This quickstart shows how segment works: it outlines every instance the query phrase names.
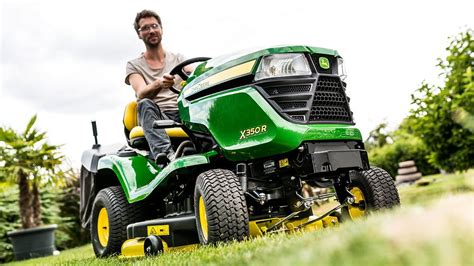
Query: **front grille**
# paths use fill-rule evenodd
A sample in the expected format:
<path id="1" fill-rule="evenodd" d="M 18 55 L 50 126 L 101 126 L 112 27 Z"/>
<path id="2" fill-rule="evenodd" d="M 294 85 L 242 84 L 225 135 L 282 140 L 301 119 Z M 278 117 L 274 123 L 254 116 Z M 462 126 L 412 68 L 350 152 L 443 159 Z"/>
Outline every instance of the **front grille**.
<path id="1" fill-rule="evenodd" d="M 266 94 L 266 96 L 279 112 L 284 114 L 291 119 L 300 122 L 307 122 L 307 115 L 310 110 L 311 106 L 310 101 L 313 95 L 312 88 L 314 84 L 280 84 L 278 85 L 270 85 L 262 87 Z"/>
<path id="2" fill-rule="evenodd" d="M 272 96 L 299 93 L 310 92 L 312 84 L 305 84 L 303 85 L 292 85 L 274 86 L 265 88 L 265 90 L 268 94 Z"/>
<path id="3" fill-rule="evenodd" d="M 352 122 L 352 117 L 345 92 L 339 77 L 329 76 L 320 76 L 318 79 L 315 94 L 313 99 L 309 121 L 329 121 Z"/>
<path id="4" fill-rule="evenodd" d="M 299 108 L 305 108 L 307 104 L 305 100 L 304 102 L 281 102 L 277 104 L 283 109 L 288 110 Z"/>
<path id="5" fill-rule="evenodd" d="M 345 97 L 339 93 L 323 92 L 317 91 L 314 98 L 313 103 L 313 105 L 320 106 L 344 106 L 346 103 Z"/>
<path id="6" fill-rule="evenodd" d="M 262 93 L 276 110 L 284 116 L 295 122 L 302 123 L 348 123 L 353 124 L 352 118 L 352 114 L 349 108 L 348 99 L 345 94 L 345 90 L 338 76 L 320 74 L 316 79 L 306 80 L 306 83 L 287 84 L 263 83 L 258 84 L 261 88 Z"/>
<path id="7" fill-rule="evenodd" d="M 305 115 L 291 115 L 291 117 L 295 120 L 299 120 L 297 121 L 304 122 L 305 120 Z"/>
<path id="8" fill-rule="evenodd" d="M 318 106 L 313 106 L 311 110 L 310 119 L 310 121 L 346 121 L 349 114 L 343 107 L 338 107 Z"/>
<path id="9" fill-rule="evenodd" d="M 323 76 L 320 76 L 317 82 L 317 88 L 318 91 L 337 92 L 341 92 L 341 90 L 343 90 L 340 80 L 338 77 Z"/>

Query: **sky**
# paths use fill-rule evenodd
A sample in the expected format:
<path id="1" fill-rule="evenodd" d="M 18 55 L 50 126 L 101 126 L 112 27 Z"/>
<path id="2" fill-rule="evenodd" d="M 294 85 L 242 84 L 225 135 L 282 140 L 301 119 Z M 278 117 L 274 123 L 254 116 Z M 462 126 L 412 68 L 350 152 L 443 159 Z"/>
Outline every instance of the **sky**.
<path id="1" fill-rule="evenodd" d="M 262 0 L 220 1 L 212 0 L 192 1 L 188 0 L 174 1 L 107 1 L 0 0 L 0 125 L 23 131 L 31 115 L 38 114 L 37 127 L 48 132 L 49 144 L 63 144 L 62 151 L 74 167 L 79 168 L 82 151 L 91 147 L 93 142 L 90 120 L 97 120 L 100 144 L 125 143 L 122 120 L 125 104 L 135 99 L 133 89 L 124 83 L 125 63 L 145 51 L 132 26 L 136 13 L 144 9 L 154 10 L 161 16 L 163 24 L 163 45 L 166 50 L 182 53 L 188 58 L 200 56 L 214 57 L 251 47 L 291 44 L 316 46 L 337 50 L 344 59 L 347 72 L 347 91 L 356 123 L 365 138 L 380 122 L 386 122 L 394 129 L 409 112 L 412 93 L 425 81 L 436 84 L 440 82 L 437 58 L 446 56 L 445 48 L 449 43 L 448 38 L 474 25 L 474 0 L 426 1 L 407 0 L 391 1 L 324 1 L 316 0 L 300 1 Z"/>

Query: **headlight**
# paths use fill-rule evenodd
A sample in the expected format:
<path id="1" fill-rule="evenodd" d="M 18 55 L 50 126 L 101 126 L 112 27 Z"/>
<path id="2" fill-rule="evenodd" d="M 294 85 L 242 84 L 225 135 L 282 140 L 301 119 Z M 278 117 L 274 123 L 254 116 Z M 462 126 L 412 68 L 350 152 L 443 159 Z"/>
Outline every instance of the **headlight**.
<path id="1" fill-rule="evenodd" d="M 337 59 L 338 69 L 338 74 L 343 81 L 345 80 L 347 76 L 346 71 L 344 65 L 344 63 L 342 58 L 338 57 Z"/>
<path id="2" fill-rule="evenodd" d="M 263 57 L 258 68 L 255 77 L 255 81 L 268 78 L 302 75 L 311 75 L 311 71 L 307 60 L 304 54 L 292 53 L 288 53 L 284 54 L 276 54 Z"/>

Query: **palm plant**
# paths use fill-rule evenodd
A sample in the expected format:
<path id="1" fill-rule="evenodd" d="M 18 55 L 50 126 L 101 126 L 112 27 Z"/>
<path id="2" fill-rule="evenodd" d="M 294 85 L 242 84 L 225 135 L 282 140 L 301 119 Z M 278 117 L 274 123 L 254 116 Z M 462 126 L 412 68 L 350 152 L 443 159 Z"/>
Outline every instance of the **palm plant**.
<path id="1" fill-rule="evenodd" d="M 23 229 L 35 227 L 42 225 L 42 218 L 40 200 L 40 188 L 49 183 L 53 183 L 57 184 L 62 182 L 62 172 L 59 167 L 62 162 L 63 157 L 59 151 L 60 146 L 54 145 L 49 145 L 46 140 L 46 132 L 41 132 L 33 127 L 36 121 L 36 114 L 29 121 L 24 132 L 19 133 L 11 128 L 4 127 L 0 127 L 0 178 L 12 182 L 17 183 L 19 187 L 19 203 L 21 222 Z"/>

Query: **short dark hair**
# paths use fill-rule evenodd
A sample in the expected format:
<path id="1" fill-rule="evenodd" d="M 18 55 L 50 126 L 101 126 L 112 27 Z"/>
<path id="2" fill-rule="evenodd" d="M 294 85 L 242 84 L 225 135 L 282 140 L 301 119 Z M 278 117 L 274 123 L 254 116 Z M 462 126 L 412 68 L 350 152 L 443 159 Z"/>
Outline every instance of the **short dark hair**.
<path id="1" fill-rule="evenodd" d="M 158 14 L 155 12 L 151 10 L 142 10 L 141 12 L 137 13 L 134 24 L 135 31 L 136 31 L 138 35 L 139 31 L 139 23 L 140 19 L 150 17 L 154 17 L 157 21 L 160 26 L 162 26 L 161 20 Z"/>

